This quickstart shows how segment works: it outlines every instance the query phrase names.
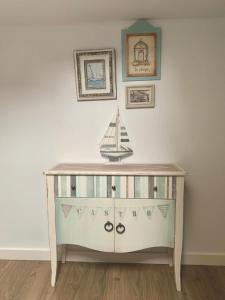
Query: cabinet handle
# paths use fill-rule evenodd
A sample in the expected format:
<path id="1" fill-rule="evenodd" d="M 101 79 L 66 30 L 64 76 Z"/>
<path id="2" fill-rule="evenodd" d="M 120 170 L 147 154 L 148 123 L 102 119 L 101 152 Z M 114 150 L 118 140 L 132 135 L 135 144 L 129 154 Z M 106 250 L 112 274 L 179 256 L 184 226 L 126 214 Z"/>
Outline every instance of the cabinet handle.
<path id="1" fill-rule="evenodd" d="M 109 221 L 107 221 L 104 226 L 104 228 L 107 232 L 111 232 L 112 231 L 114 227 L 112 223 Z"/>
<path id="2" fill-rule="evenodd" d="M 121 223 L 120 223 L 116 226 L 116 230 L 118 234 L 123 234 L 125 231 L 125 226 Z"/>
<path id="3" fill-rule="evenodd" d="M 114 184 L 112 187 L 113 192 L 114 191 L 116 191 L 116 186 Z"/>
<path id="4" fill-rule="evenodd" d="M 76 186 L 75 185 L 71 185 L 71 189 L 74 190 L 76 190 Z"/>
<path id="5" fill-rule="evenodd" d="M 158 187 L 156 186 L 155 185 L 153 189 L 156 193 L 158 191 Z"/>

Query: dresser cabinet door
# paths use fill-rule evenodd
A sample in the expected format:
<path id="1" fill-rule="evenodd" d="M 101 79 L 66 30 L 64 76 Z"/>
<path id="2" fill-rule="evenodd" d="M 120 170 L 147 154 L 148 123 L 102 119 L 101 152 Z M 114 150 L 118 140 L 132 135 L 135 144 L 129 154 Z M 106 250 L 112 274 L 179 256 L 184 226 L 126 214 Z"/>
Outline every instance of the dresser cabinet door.
<path id="1" fill-rule="evenodd" d="M 115 252 L 120 252 L 118 253 L 135 251 L 152 247 L 159 247 L 163 246 L 168 247 L 174 247 L 174 224 L 175 204 L 175 200 L 149 199 L 115 199 Z"/>
<path id="2" fill-rule="evenodd" d="M 75 198 L 56 198 L 56 226 L 57 244 L 74 244 L 97 250 L 101 251 L 110 252 L 114 252 L 114 200 L 110 199 L 101 199 L 87 198 L 83 199 Z"/>

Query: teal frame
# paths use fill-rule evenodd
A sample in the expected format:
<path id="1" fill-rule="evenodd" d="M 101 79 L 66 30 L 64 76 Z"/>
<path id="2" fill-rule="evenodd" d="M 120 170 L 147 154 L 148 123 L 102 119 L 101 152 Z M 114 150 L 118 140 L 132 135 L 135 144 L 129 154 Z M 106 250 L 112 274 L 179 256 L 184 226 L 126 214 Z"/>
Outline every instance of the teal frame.
<path id="1" fill-rule="evenodd" d="M 145 20 L 138 20 L 138 21 L 126 29 L 121 30 L 122 53 L 122 80 L 125 81 L 140 81 L 157 80 L 161 79 L 161 28 L 157 27 L 155 27 Z M 147 34 L 155 34 L 156 36 L 156 75 L 150 76 L 128 76 L 127 71 L 126 43 L 126 39 L 127 35 L 132 34 L 140 34 L 142 35 L 146 33 Z"/>

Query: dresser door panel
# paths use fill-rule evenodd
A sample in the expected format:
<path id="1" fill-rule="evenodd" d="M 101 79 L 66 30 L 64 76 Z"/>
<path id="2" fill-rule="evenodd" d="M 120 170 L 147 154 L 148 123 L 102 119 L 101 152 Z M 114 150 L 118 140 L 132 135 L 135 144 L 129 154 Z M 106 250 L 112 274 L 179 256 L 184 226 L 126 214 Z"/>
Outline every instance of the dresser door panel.
<path id="1" fill-rule="evenodd" d="M 176 178 L 171 176 L 128 176 L 127 183 L 127 197 L 130 198 L 153 199 L 175 199 L 176 185 Z"/>
<path id="2" fill-rule="evenodd" d="M 151 247 L 174 247 L 174 224 L 175 204 L 175 200 L 151 199 L 115 199 L 115 252 L 120 252 L 118 253 L 135 251 Z"/>
<path id="3" fill-rule="evenodd" d="M 112 176 L 112 197 L 115 198 L 127 198 L 127 176 Z"/>
<path id="4" fill-rule="evenodd" d="M 135 176 L 134 179 L 134 198 L 149 198 L 149 188 L 148 184 L 149 182 L 149 177 L 147 176 Z"/>
<path id="5" fill-rule="evenodd" d="M 104 176 L 80 175 L 75 176 L 57 175 L 59 176 L 55 176 L 55 193 L 56 197 L 66 197 L 89 198 L 104 198 L 109 197 L 109 196 L 107 192 L 108 176 Z M 110 187 L 110 191 L 112 189 L 111 185 Z"/>
<path id="6" fill-rule="evenodd" d="M 110 252 L 114 252 L 114 200 L 106 198 L 102 199 L 85 198 L 81 199 L 77 198 L 56 198 L 56 222 L 57 244 L 74 244 L 101 251 Z M 107 222 L 106 229 L 104 227 Z"/>
<path id="7" fill-rule="evenodd" d="M 95 180 L 95 197 L 100 198 L 105 198 L 109 197 L 107 195 L 107 184 L 108 176 L 94 176 Z"/>
<path id="8" fill-rule="evenodd" d="M 55 176 L 55 184 L 54 182 L 55 188 L 55 195 L 58 197 L 71 197 L 73 194 L 74 193 L 70 190 L 72 189 L 71 187 L 72 185 L 71 178 L 73 182 L 75 176 L 64 175 L 62 176 Z"/>

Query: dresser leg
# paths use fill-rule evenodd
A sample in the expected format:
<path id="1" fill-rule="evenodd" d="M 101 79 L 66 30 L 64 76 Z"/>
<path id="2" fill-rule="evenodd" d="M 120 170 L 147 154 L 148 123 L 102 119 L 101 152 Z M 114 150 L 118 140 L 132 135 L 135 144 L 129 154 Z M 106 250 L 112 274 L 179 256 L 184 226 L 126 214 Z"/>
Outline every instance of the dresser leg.
<path id="1" fill-rule="evenodd" d="M 168 258 L 169 266 L 172 267 L 173 267 L 174 264 L 173 261 L 174 256 L 173 255 L 174 253 L 173 248 L 168 248 Z"/>
<path id="2" fill-rule="evenodd" d="M 176 209 L 175 230 L 175 237 L 174 258 L 174 267 L 175 279 L 176 287 L 177 291 L 181 291 L 181 262 L 182 251 L 183 233 L 183 201 L 184 181 L 184 177 L 177 177 L 176 188 Z"/>
<path id="3" fill-rule="evenodd" d="M 181 261 L 178 255 L 177 256 L 176 258 L 175 256 L 174 264 L 175 280 L 176 287 L 177 291 L 181 291 L 181 276 L 180 271 L 181 267 L 180 263 L 181 265 Z"/>
<path id="4" fill-rule="evenodd" d="M 54 259 L 54 261 L 51 257 L 51 286 L 54 287 L 55 285 L 56 280 L 57 268 L 57 260 Z"/>
<path id="5" fill-rule="evenodd" d="M 66 261 L 66 245 L 62 245 L 61 248 L 62 246 L 61 251 L 61 259 L 62 263 L 65 263 Z"/>
<path id="6" fill-rule="evenodd" d="M 57 247 L 56 240 L 55 219 L 55 206 L 54 185 L 54 176 L 48 175 L 47 176 L 47 193 L 48 213 L 48 218 L 49 238 L 50 253 L 51 261 L 51 284 L 53 287 L 55 286 L 57 270 Z"/>

